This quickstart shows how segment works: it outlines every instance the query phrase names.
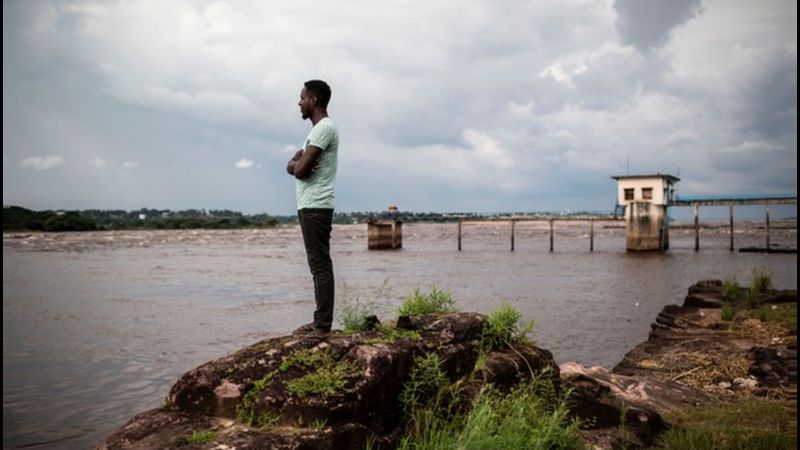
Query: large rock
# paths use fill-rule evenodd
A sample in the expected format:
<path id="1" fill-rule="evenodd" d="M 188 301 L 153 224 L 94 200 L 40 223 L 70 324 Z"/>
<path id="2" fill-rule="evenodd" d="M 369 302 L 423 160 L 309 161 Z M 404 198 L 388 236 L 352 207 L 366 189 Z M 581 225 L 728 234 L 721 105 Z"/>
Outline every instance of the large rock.
<path id="1" fill-rule="evenodd" d="M 438 355 L 444 372 L 451 381 L 463 379 L 467 382 L 466 394 L 477 392 L 484 382 L 507 388 L 540 372 L 550 373 L 557 386 L 559 373 L 551 352 L 528 345 L 518 345 L 512 350 L 489 352 L 482 369 L 475 370 L 479 341 L 486 317 L 475 312 L 438 316 L 432 315 L 402 318 L 399 322 L 404 329 L 392 337 L 377 330 L 348 334 L 334 332 L 323 340 L 309 340 L 301 336 L 288 336 L 262 341 L 228 356 L 205 364 L 184 374 L 170 390 L 166 406 L 137 416 L 107 438 L 98 449 L 146 448 L 180 448 L 188 445 L 187 439 L 192 433 L 204 431 L 215 432 L 206 442 L 193 444 L 192 448 L 212 448 L 337 449 L 364 448 L 368 439 L 391 448 L 403 433 L 404 419 L 399 398 L 417 357 L 432 352 Z M 300 379 L 307 381 L 304 391 L 298 387 Z"/>
<path id="2" fill-rule="evenodd" d="M 726 322 L 720 319 L 720 307 L 724 304 L 722 282 L 718 280 L 705 280 L 691 286 L 682 306 L 666 305 L 652 325 L 648 340 L 638 345 L 624 356 L 623 360 L 614 367 L 613 372 L 630 376 L 652 376 L 684 382 L 712 369 L 719 369 L 715 379 L 697 381 L 707 381 L 705 388 L 731 384 L 738 377 L 755 377 L 757 388 L 769 388 L 782 387 L 790 389 L 796 385 L 796 351 L 791 351 L 784 342 L 790 340 L 788 336 L 775 336 L 775 344 L 759 342 L 759 336 L 751 332 L 735 331 L 746 327 L 732 327 L 732 322 Z M 761 304 L 797 302 L 796 290 L 772 290 L 760 295 Z M 733 322 L 749 321 L 753 327 L 761 327 L 759 321 L 737 315 Z M 737 368 L 739 374 L 727 369 Z"/>
<path id="3" fill-rule="evenodd" d="M 604 448 L 647 448 L 653 446 L 659 435 L 669 427 L 662 415 L 690 406 L 706 404 L 715 397 L 705 392 L 673 381 L 651 376 L 627 376 L 613 373 L 602 367 L 585 367 L 577 363 L 570 362 L 560 365 L 562 384 L 571 391 L 570 401 L 572 415 L 580 419 L 584 430 L 584 438 L 595 447 Z"/>
<path id="4" fill-rule="evenodd" d="M 796 391 L 796 336 L 781 336 L 774 345 L 759 344 L 756 337 L 746 332 L 738 332 L 720 318 L 720 308 L 724 305 L 721 280 L 707 280 L 691 286 L 682 306 L 668 304 L 658 315 L 652 325 L 648 339 L 634 348 L 610 371 L 600 367 L 587 368 L 575 363 L 565 363 L 560 366 L 562 385 L 571 391 L 571 413 L 582 421 L 583 434 L 587 444 L 594 448 L 648 448 L 655 444 L 659 435 L 670 426 L 663 416 L 690 406 L 707 405 L 744 389 L 755 394 L 767 394 L 776 388 L 784 389 L 790 399 Z M 796 291 L 770 291 L 759 298 L 762 303 L 796 302 Z M 751 320 L 740 316 L 738 320 Z"/>

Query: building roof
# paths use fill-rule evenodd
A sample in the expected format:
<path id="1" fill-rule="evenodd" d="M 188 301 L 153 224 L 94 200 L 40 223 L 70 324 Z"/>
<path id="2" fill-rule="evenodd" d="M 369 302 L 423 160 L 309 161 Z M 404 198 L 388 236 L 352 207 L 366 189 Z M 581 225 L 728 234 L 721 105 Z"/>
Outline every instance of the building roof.
<path id="1" fill-rule="evenodd" d="M 680 181 L 680 179 L 674 176 L 668 174 L 664 174 L 656 173 L 658 174 L 646 175 L 636 175 L 614 176 L 610 177 L 615 180 L 632 179 L 659 178 L 665 178 L 669 181 L 674 183 Z"/>

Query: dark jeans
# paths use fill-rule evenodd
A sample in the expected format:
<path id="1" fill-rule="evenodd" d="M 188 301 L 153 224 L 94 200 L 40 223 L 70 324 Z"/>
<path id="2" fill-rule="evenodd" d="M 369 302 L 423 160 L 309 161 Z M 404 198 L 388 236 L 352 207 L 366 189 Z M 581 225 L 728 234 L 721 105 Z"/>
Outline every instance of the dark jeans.
<path id="1" fill-rule="evenodd" d="M 314 315 L 314 326 L 318 328 L 330 328 L 332 324 L 334 304 L 334 278 L 332 261 L 330 255 L 330 238 L 332 226 L 333 209 L 305 208 L 298 210 L 298 214 L 310 270 L 313 277 L 316 308 Z"/>

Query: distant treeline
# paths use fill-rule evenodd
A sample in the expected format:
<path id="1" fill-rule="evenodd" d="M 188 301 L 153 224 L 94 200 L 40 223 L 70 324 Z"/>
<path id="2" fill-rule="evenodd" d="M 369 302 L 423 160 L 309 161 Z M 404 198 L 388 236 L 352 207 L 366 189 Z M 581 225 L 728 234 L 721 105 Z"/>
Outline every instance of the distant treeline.
<path id="1" fill-rule="evenodd" d="M 296 222 L 296 217 L 286 216 L 271 216 L 267 214 L 248 215 L 228 210 L 189 210 L 179 211 L 143 209 L 133 211 L 115 210 L 51 211 L 34 211 L 14 205 L 3 209 L 3 230 L 60 231 L 122 230 L 131 229 L 199 229 L 267 228 Z"/>
<path id="2" fill-rule="evenodd" d="M 178 211 L 151 209 L 143 209 L 131 211 L 119 210 L 100 210 L 94 209 L 78 211 L 33 211 L 19 206 L 6 206 L 3 211 L 3 231 L 21 230 L 34 231 L 81 231 L 104 230 L 149 229 L 224 229 L 247 228 L 266 228 L 298 224 L 297 215 L 283 216 L 273 216 L 266 213 L 251 215 L 229 210 L 199 210 L 193 209 Z M 438 213 L 419 213 L 403 212 L 392 215 L 386 212 L 365 212 L 334 213 L 334 223 L 339 224 L 363 223 L 371 219 L 395 218 L 407 222 L 444 222 L 457 220 L 454 216 Z"/>
<path id="3" fill-rule="evenodd" d="M 144 208 L 132 211 L 116 210 L 100 210 L 94 209 L 78 211 L 34 211 L 16 206 L 5 206 L 3 212 L 3 231 L 81 231 L 104 230 L 149 229 L 213 229 L 266 228 L 298 224 L 297 215 L 275 216 L 264 213 L 251 215 L 229 210 L 199 210 L 193 209 L 178 211 L 151 209 Z M 426 222 L 431 223 L 454 222 L 460 217 L 472 219 L 484 219 L 509 215 L 509 213 L 493 215 L 474 213 L 400 212 L 394 213 L 366 211 L 362 212 L 336 212 L 332 221 L 336 224 L 353 224 L 364 223 L 372 219 L 383 219 L 394 218 L 407 223 L 414 222 Z M 540 213 L 534 216 L 550 217 L 554 214 Z M 598 213 L 572 213 L 583 215 L 595 215 Z"/>

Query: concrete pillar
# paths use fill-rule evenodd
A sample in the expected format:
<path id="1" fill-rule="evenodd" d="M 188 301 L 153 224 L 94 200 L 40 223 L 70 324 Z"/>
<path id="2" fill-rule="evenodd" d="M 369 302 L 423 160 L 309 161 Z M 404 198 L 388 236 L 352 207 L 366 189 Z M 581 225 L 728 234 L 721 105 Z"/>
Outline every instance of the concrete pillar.
<path id="1" fill-rule="evenodd" d="M 649 202 L 632 202 L 626 206 L 626 249 L 629 251 L 660 251 L 661 239 L 667 239 L 667 229 L 664 225 L 667 207 L 663 205 L 655 205 Z"/>
<path id="2" fill-rule="evenodd" d="M 402 223 L 398 220 L 370 220 L 368 223 L 368 249 L 372 250 L 381 249 L 397 249 L 402 248 Z"/>

